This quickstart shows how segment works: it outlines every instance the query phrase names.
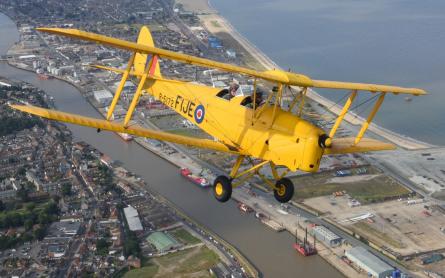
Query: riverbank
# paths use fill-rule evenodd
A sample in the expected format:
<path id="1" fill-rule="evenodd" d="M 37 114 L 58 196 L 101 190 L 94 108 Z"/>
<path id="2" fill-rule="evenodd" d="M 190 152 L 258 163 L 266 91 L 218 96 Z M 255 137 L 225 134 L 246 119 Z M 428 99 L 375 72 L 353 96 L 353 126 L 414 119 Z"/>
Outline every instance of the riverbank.
<path id="1" fill-rule="evenodd" d="M 197 8 L 194 10 L 208 31 L 216 35 L 227 34 L 240 45 L 245 49 L 243 50 L 255 59 L 261 70 L 282 69 L 264 53 L 242 35 L 222 16 L 215 10 L 207 0 L 191 0 L 183 7 L 193 8 Z M 435 145 L 420 141 L 411 137 L 396 133 L 380 126 L 372 122 L 368 130 L 404 149 L 411 150 L 424 149 L 436 147 Z M 334 115 L 339 115 L 343 107 L 317 93 L 316 91 L 309 89 L 307 96 L 313 101 L 322 105 Z M 358 127 L 365 119 L 350 111 L 347 114 L 344 119 L 347 122 Z M 248 60 L 247 65 L 251 66 L 256 64 Z M 207 2 L 207 8 L 203 7 Z"/>

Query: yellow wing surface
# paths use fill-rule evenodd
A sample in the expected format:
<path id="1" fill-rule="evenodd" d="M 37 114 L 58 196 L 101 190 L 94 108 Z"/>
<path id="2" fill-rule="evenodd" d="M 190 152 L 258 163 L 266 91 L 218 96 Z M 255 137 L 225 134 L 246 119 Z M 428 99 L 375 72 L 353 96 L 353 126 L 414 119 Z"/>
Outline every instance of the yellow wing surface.
<path id="1" fill-rule="evenodd" d="M 355 144 L 355 137 L 347 137 L 345 138 L 333 138 L 331 147 L 324 149 L 324 154 L 328 155 L 331 154 L 362 153 L 363 152 L 377 151 L 392 150 L 396 149 L 396 146 L 392 144 L 369 138 L 363 138 L 359 143 Z"/>
<path id="2" fill-rule="evenodd" d="M 149 46 L 97 34 L 74 29 L 52 28 L 37 28 L 39 31 L 71 37 L 94 42 L 127 50 L 141 54 L 151 54 L 156 55 L 161 58 L 165 58 L 199 66 L 213 68 L 231 72 L 235 72 L 282 84 L 306 87 L 357 90 L 402 94 L 423 95 L 427 93 L 424 90 L 415 88 L 405 88 L 396 86 L 378 85 L 374 84 L 356 83 L 318 80 L 312 80 L 310 77 L 300 74 L 278 70 L 270 70 L 262 72 L 247 68 L 219 62 L 184 54 L 157 48 L 153 46 Z"/>
<path id="3" fill-rule="evenodd" d="M 240 152 L 234 147 L 210 140 L 206 139 L 201 139 L 184 136 L 143 128 L 139 126 L 132 126 L 125 128 L 122 123 L 114 122 L 87 117 L 74 114 L 51 110 L 29 105 L 10 105 L 11 108 L 48 119 L 85 126 L 99 129 L 131 134 L 137 136 L 144 137 L 171 142 L 174 143 L 208 149 L 236 154 L 240 154 Z"/>

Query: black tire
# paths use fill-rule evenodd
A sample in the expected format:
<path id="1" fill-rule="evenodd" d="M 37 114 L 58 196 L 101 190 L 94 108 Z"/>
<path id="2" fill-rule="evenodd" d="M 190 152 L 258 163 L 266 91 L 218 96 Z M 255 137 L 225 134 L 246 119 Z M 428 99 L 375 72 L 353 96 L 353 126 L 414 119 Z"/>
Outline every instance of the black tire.
<path id="1" fill-rule="evenodd" d="M 231 198 L 232 192 L 232 184 L 229 178 L 225 176 L 218 176 L 215 180 L 213 186 L 213 192 L 216 199 L 220 202 L 226 202 Z"/>
<path id="2" fill-rule="evenodd" d="M 277 201 L 281 203 L 286 203 L 292 199 L 294 192 L 294 186 L 291 180 L 290 180 L 286 178 L 282 178 L 276 182 L 276 187 L 279 189 L 274 189 L 274 196 Z"/>

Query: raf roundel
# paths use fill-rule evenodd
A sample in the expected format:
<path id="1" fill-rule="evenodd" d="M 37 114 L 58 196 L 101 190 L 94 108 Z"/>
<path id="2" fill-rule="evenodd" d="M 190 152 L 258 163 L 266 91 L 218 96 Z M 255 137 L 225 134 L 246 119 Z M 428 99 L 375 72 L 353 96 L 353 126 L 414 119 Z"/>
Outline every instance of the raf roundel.
<path id="1" fill-rule="evenodd" d="M 203 122 L 205 114 L 205 110 L 203 105 L 199 105 L 199 107 L 198 105 L 194 113 L 194 115 L 195 121 L 199 124 Z"/>

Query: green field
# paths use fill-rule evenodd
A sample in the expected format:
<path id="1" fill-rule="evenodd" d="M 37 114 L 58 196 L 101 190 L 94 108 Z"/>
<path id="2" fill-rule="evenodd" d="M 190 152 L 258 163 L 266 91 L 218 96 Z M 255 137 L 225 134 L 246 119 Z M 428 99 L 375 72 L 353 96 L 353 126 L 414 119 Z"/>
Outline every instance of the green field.
<path id="1" fill-rule="evenodd" d="M 199 273 L 198 277 L 202 277 L 203 274 L 205 278 L 206 277 L 210 277 L 208 269 L 215 265 L 220 261 L 216 253 L 204 246 L 194 248 L 182 251 L 180 251 L 170 254 L 154 259 L 154 261 L 160 265 L 163 269 L 163 273 L 159 273 L 159 276 L 166 277 L 173 277 L 186 274 Z"/>
<path id="2" fill-rule="evenodd" d="M 370 180 L 363 180 L 345 183 L 330 183 L 329 180 L 333 177 L 332 173 L 323 173 L 319 174 L 309 175 L 293 178 L 292 180 L 295 185 L 295 191 L 294 200 L 298 201 L 302 199 L 310 198 L 329 195 L 338 191 L 344 191 L 352 197 L 364 204 L 384 201 L 388 199 L 408 194 L 411 192 L 406 188 L 393 179 L 387 176 L 381 175 Z"/>
<path id="3" fill-rule="evenodd" d="M 169 233 L 184 244 L 189 244 L 191 245 L 196 244 L 201 242 L 200 240 L 189 233 L 189 232 L 182 228 L 181 228 L 174 230 L 169 232 Z"/>
<path id="4" fill-rule="evenodd" d="M 151 264 L 138 269 L 133 269 L 125 274 L 124 277 L 127 278 L 132 278 L 147 277 L 145 278 L 153 277 L 158 273 L 159 267 L 159 266 L 155 264 Z"/>

